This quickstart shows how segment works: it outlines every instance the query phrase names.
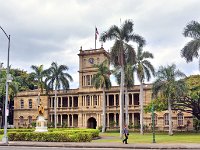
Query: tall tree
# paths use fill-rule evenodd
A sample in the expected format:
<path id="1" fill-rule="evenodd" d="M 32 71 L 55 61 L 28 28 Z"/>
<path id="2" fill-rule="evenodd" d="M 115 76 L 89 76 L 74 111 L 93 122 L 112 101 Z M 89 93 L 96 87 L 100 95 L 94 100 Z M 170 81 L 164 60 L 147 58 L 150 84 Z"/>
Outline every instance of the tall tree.
<path id="1" fill-rule="evenodd" d="M 139 98 L 140 104 L 140 134 L 143 134 L 143 116 L 144 112 L 143 107 L 143 92 L 144 80 L 146 79 L 148 82 L 153 74 L 154 77 L 155 73 L 154 68 L 153 66 L 148 59 L 153 59 L 153 54 L 147 51 L 143 51 L 142 47 L 140 45 L 137 50 L 136 57 L 135 61 L 136 61 L 133 67 L 135 72 L 136 72 L 137 78 L 139 79 L 140 85 L 140 94 Z"/>
<path id="2" fill-rule="evenodd" d="M 45 80 L 46 84 L 47 82 L 47 87 L 48 87 L 53 90 L 54 89 L 55 89 L 55 93 L 54 106 L 54 120 L 55 128 L 57 128 L 57 123 L 56 110 L 57 104 L 56 106 L 57 98 L 57 90 L 60 90 L 61 88 L 65 90 L 69 89 L 70 85 L 69 86 L 69 82 L 73 81 L 73 79 L 71 75 L 64 71 L 68 71 L 68 67 L 65 65 L 59 65 L 55 62 L 52 62 L 51 67 L 49 69 L 45 70 L 45 73 L 48 75 L 46 79 Z"/>
<path id="3" fill-rule="evenodd" d="M 124 100 L 124 69 L 125 59 L 128 59 L 128 62 L 133 64 L 134 56 L 135 52 L 133 47 L 127 43 L 131 41 L 138 43 L 140 43 L 140 45 L 144 45 L 145 44 L 145 40 L 140 36 L 136 34 L 133 33 L 133 23 L 131 20 L 127 20 L 121 25 L 120 29 L 118 26 L 114 25 L 112 26 L 106 31 L 101 34 L 100 39 L 101 41 L 105 42 L 109 40 L 113 40 L 115 41 L 113 46 L 111 49 L 111 63 L 114 64 L 115 67 L 120 67 L 121 76 L 120 93 L 120 136 L 122 139 L 123 125 L 123 118 L 124 114 L 123 110 L 124 106 L 123 104 Z"/>
<path id="4" fill-rule="evenodd" d="M 134 79 L 133 72 L 133 68 L 131 64 L 127 63 L 128 64 L 125 64 L 124 68 L 125 78 L 125 82 L 124 86 L 125 90 L 125 123 L 128 127 L 129 123 L 128 108 L 129 102 L 128 89 L 134 86 Z M 117 82 L 120 86 L 121 79 L 120 81 L 121 77 L 121 74 L 119 70 L 117 68 L 114 72 L 115 76 L 117 80 Z"/>
<path id="5" fill-rule="evenodd" d="M 40 103 L 40 92 L 44 93 L 43 92 L 44 86 L 45 86 L 45 82 L 44 81 L 43 82 L 45 75 L 46 77 L 45 72 L 43 69 L 43 65 L 38 66 L 32 65 L 31 68 L 35 71 L 30 74 L 33 76 L 35 84 L 37 85 L 38 93 L 38 106 Z"/>
<path id="6" fill-rule="evenodd" d="M 192 75 L 184 79 L 186 83 L 188 90 L 188 91 L 185 96 L 182 97 L 178 99 L 175 99 L 175 101 L 173 105 L 173 109 L 178 110 L 184 111 L 185 112 L 190 113 L 199 120 L 200 120 L 200 75 Z"/>
<path id="7" fill-rule="evenodd" d="M 176 70 L 176 66 L 177 65 L 173 64 L 170 66 L 165 67 L 161 66 L 156 74 L 156 80 L 153 84 L 153 94 L 158 95 L 159 92 L 164 98 L 166 98 L 168 104 L 169 122 L 169 135 L 173 135 L 172 126 L 172 110 L 171 106 L 173 102 L 174 99 L 177 99 L 184 95 L 184 93 L 186 90 L 186 86 L 184 80 L 176 80 L 181 78 L 186 77 L 184 73 L 183 74 L 180 70 Z"/>
<path id="8" fill-rule="evenodd" d="M 103 114 L 102 118 L 103 122 L 102 128 L 102 132 L 105 132 L 106 124 L 106 105 L 105 98 L 106 94 L 105 96 L 105 91 L 106 89 L 110 89 L 111 87 L 110 74 L 109 65 L 107 60 L 104 61 L 104 62 L 98 65 L 99 64 L 95 64 L 94 67 L 98 68 L 98 69 L 97 73 L 93 76 L 92 80 L 92 84 L 94 85 L 96 89 L 101 88 L 103 92 L 103 96 L 102 94 L 103 100 Z"/>
<path id="9" fill-rule="evenodd" d="M 185 58 L 187 62 L 192 62 L 194 57 L 198 58 L 199 56 L 199 51 L 198 53 L 200 46 L 200 23 L 199 23 L 195 21 L 190 21 L 192 22 L 188 23 L 184 29 L 183 35 L 186 37 L 188 37 L 192 38 L 192 40 L 186 44 L 182 50 L 181 51 L 181 56 Z M 200 57 L 199 59 L 199 71 L 200 69 Z"/>
<path id="10" fill-rule="evenodd" d="M 0 107 L 2 111 L 1 110 L 1 115 L 4 116 L 5 110 L 4 105 L 5 107 L 6 91 L 6 80 L 7 76 L 6 74 L 6 70 L 3 69 L 0 73 Z M 9 82 L 8 97 L 9 97 L 8 101 L 13 101 L 14 99 L 14 95 L 15 97 L 18 91 L 19 84 L 20 83 L 16 82 L 16 78 L 12 75 L 11 74 L 12 78 L 12 82 Z M 2 127 L 4 123 L 4 119 L 6 118 L 2 117 Z M 9 116 L 11 115 L 10 113 Z M 10 121 L 12 120 L 7 120 Z"/>

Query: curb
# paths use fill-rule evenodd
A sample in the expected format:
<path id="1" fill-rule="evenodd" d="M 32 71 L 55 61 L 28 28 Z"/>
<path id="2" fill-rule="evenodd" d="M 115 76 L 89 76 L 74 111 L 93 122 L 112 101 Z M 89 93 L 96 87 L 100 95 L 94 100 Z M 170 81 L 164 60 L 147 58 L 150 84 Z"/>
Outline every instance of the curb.
<path id="1" fill-rule="evenodd" d="M 127 145 L 119 143 L 84 143 L 66 142 L 33 142 L 25 141 L 21 142 L 17 141 L 12 141 L 7 144 L 6 144 L 0 142 L 0 146 L 16 146 L 35 147 L 59 147 L 78 148 L 117 148 L 136 149 L 198 149 L 200 150 L 200 144 L 189 144 L 191 143 L 185 144 L 156 144 L 158 143 L 150 144 L 127 144 Z"/>

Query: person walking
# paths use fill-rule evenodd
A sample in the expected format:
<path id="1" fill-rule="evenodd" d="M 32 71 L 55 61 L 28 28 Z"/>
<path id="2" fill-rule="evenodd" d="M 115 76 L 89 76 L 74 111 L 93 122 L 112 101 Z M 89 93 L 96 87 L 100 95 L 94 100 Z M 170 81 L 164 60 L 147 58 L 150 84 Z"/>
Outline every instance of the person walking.
<path id="1" fill-rule="evenodd" d="M 129 133 L 127 127 L 126 129 L 126 124 L 123 129 L 123 134 L 124 136 L 123 143 L 128 144 L 128 141 L 127 143 Z"/>

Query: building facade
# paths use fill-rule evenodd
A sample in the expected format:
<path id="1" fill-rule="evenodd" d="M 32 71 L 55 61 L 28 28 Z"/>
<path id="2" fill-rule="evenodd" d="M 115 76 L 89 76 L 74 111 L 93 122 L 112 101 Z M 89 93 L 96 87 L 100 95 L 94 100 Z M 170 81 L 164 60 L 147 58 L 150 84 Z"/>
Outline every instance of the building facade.
<path id="1" fill-rule="evenodd" d="M 102 46 L 100 49 L 84 50 L 80 49 L 79 55 L 79 88 L 75 89 L 70 89 L 66 91 L 58 91 L 57 96 L 56 104 L 57 126 L 64 127 L 94 128 L 102 126 L 102 89 L 95 89 L 92 85 L 92 79 L 93 75 L 97 72 L 97 68 L 94 68 L 94 64 L 101 64 L 104 60 L 109 59 L 109 54 Z M 31 126 L 31 123 L 36 121 L 38 114 L 37 110 L 38 106 L 38 93 L 37 89 L 32 91 L 26 91 L 18 93 L 14 100 L 14 125 L 16 128 L 23 127 L 27 127 Z M 112 88 L 106 91 L 106 123 L 107 129 L 115 129 L 119 128 L 119 113 L 120 115 L 119 98 L 120 90 L 119 86 L 113 86 Z M 140 118 L 139 88 L 139 85 L 136 85 L 128 90 L 129 104 L 128 108 L 129 118 L 129 124 L 136 127 L 139 126 Z M 173 129 L 176 130 L 180 128 L 182 129 L 193 130 L 193 120 L 192 115 L 184 112 L 173 112 L 172 118 L 173 120 Z M 54 123 L 54 108 L 55 94 L 56 93 L 52 92 L 47 95 L 44 93 L 40 93 L 40 100 L 44 108 L 44 116 L 48 121 L 48 123 Z M 168 111 L 162 112 L 155 112 L 155 123 L 156 129 L 161 130 L 168 130 L 169 121 L 168 118 Z M 144 105 L 150 104 L 152 92 L 151 89 L 152 88 L 151 84 L 145 84 L 144 89 L 144 93 L 143 97 L 144 101 Z M 151 113 L 144 113 L 144 126 L 151 128 Z"/>

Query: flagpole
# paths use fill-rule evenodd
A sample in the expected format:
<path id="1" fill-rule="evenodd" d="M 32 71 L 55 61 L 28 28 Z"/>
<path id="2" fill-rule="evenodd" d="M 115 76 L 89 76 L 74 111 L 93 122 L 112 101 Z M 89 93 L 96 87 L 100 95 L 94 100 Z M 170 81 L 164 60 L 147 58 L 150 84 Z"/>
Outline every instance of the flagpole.
<path id="1" fill-rule="evenodd" d="M 96 48 L 96 35 L 97 37 L 96 32 L 96 25 L 95 27 L 95 33 L 94 31 L 95 35 L 95 50 Z"/>

